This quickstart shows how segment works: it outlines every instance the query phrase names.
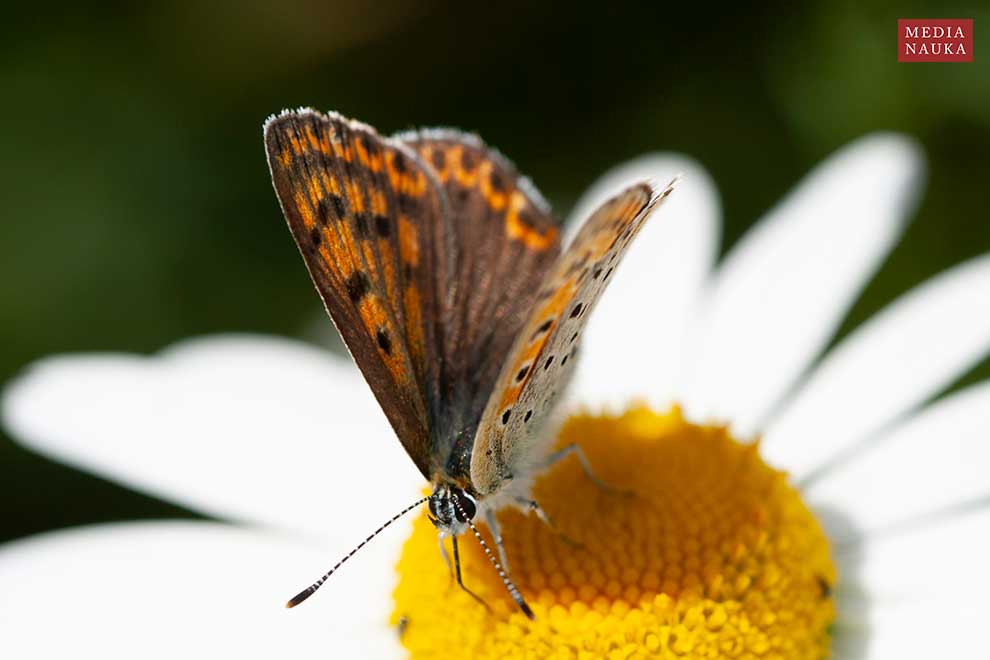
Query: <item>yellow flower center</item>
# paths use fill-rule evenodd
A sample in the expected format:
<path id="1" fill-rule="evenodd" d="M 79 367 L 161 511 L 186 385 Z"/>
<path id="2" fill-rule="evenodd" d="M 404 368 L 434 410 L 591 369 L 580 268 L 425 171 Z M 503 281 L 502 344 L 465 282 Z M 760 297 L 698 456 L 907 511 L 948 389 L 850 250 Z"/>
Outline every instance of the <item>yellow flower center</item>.
<path id="1" fill-rule="evenodd" d="M 518 611 L 476 540 L 469 534 L 459 537 L 464 583 L 493 607 L 491 613 L 458 588 L 438 554 L 436 531 L 425 517 L 418 518 L 400 557 L 393 623 L 402 623 L 402 642 L 414 658 L 742 658 L 821 659 L 827 655 L 834 607 L 830 591 L 836 574 L 824 532 L 783 473 L 767 466 L 758 455 L 758 445 L 736 442 L 723 427 L 689 425 L 676 408 L 662 415 L 638 407 L 618 417 L 579 415 L 568 420 L 559 433 L 558 445 L 579 443 L 600 478 L 632 493 L 605 493 L 589 480 L 574 457 L 552 467 L 536 484 L 533 495 L 553 520 L 554 530 L 532 515 L 508 509 L 498 513 L 513 577 L 537 617 L 532 622 Z"/>

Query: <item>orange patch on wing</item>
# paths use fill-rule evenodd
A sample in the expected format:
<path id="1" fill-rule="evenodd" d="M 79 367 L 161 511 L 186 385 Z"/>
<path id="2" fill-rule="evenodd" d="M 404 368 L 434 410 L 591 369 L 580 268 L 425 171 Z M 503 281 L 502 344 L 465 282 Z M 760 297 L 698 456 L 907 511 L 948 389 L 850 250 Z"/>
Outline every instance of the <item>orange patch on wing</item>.
<path id="1" fill-rule="evenodd" d="M 331 142 L 331 146 L 333 154 L 336 158 L 341 159 L 347 162 L 352 162 L 354 158 L 353 148 L 348 144 L 345 145 L 338 135 L 334 135 L 334 138 Z"/>
<path id="2" fill-rule="evenodd" d="M 499 408 L 504 409 L 511 407 L 516 403 L 522 390 L 522 385 L 507 388 L 500 399 Z"/>
<path id="3" fill-rule="evenodd" d="M 306 140 L 310 149 L 324 154 L 329 155 L 328 146 L 322 135 L 317 135 L 312 126 L 307 125 L 304 130 Z"/>
<path id="4" fill-rule="evenodd" d="M 381 261 L 383 265 L 383 273 L 390 300 L 399 300 L 400 292 L 395 270 L 392 246 L 387 239 L 378 239 L 378 248 L 382 257 Z"/>
<path id="5" fill-rule="evenodd" d="M 355 181 L 349 179 L 345 181 L 346 196 L 351 208 L 352 213 L 360 213 L 365 211 L 366 207 L 364 196 L 362 193 L 362 187 Z"/>
<path id="6" fill-rule="evenodd" d="M 423 149 L 421 153 L 424 160 L 434 172 L 441 183 L 446 183 L 450 174 L 450 168 L 446 157 L 448 153 L 441 148 L 437 149 L 430 147 Z M 443 158 L 442 166 L 438 167 L 434 157 L 435 152 L 441 154 Z"/>
<path id="7" fill-rule="evenodd" d="M 305 180 L 306 191 L 312 206 L 317 207 L 324 197 L 324 188 L 320 185 L 321 181 L 314 177 L 312 177 Z"/>
<path id="8" fill-rule="evenodd" d="M 369 275 L 380 276 L 382 275 L 377 268 L 378 265 L 373 245 L 371 241 L 358 241 L 358 244 L 363 254 L 363 258 L 367 266 L 367 271 Z"/>
<path id="9" fill-rule="evenodd" d="M 492 187 L 490 176 L 493 169 L 493 165 L 490 161 L 486 161 L 478 168 L 478 186 L 481 193 L 490 208 L 497 211 L 504 209 L 508 203 L 509 197 L 505 192 L 496 190 Z"/>
<path id="10" fill-rule="evenodd" d="M 424 340 L 422 332 L 422 303 L 419 291 L 414 285 L 409 285 L 404 292 L 404 305 L 406 329 L 406 336 L 409 349 L 418 363 L 424 352 Z"/>
<path id="11" fill-rule="evenodd" d="M 459 162 L 454 171 L 454 176 L 458 184 L 466 188 L 471 188 L 477 185 L 479 176 L 477 168 L 471 171 L 464 169 Z"/>
<path id="12" fill-rule="evenodd" d="M 308 195 L 301 190 L 294 191 L 295 202 L 295 206 L 301 217 L 306 228 L 309 229 L 316 225 L 315 220 L 312 210 L 312 203 Z"/>
<path id="13" fill-rule="evenodd" d="M 459 181 L 460 177 L 463 172 L 461 165 L 461 161 L 463 150 L 463 146 L 454 143 L 446 152 L 446 164 L 450 174 L 450 177 Z"/>
<path id="14" fill-rule="evenodd" d="M 336 272 L 345 281 L 354 271 L 353 265 L 347 257 L 343 256 L 339 245 L 325 243 L 321 245 L 319 250 L 322 262 L 319 267 L 325 272 L 332 273 L 332 269 L 328 265 L 332 263 L 337 264 Z M 330 232 L 325 231 L 323 235 L 327 236 Z"/>
<path id="15" fill-rule="evenodd" d="M 382 170 L 383 162 L 381 153 L 370 153 L 360 139 L 355 141 L 355 149 L 358 159 L 362 164 L 373 172 L 377 173 Z"/>
<path id="16" fill-rule="evenodd" d="M 521 220 L 520 211 L 528 206 L 529 202 L 520 191 L 514 191 L 511 198 L 511 206 L 506 215 L 505 231 L 509 239 L 522 241 L 528 248 L 538 251 L 544 250 L 554 244 L 558 235 L 558 229 L 553 226 L 547 228 L 545 232 L 541 232 L 529 226 Z"/>
<path id="17" fill-rule="evenodd" d="M 527 334 L 520 335 L 531 338 L 524 351 L 518 357 L 512 369 L 513 374 L 519 371 L 529 364 L 527 375 L 523 382 L 507 387 L 500 400 L 500 410 L 514 403 L 522 390 L 538 366 L 536 361 L 542 357 L 543 350 L 565 311 L 577 292 L 578 284 L 576 277 L 564 282 L 544 304 L 540 306 L 539 311 L 534 317 L 535 321 L 531 322 L 522 332 Z M 541 332 L 537 332 L 547 321 L 551 322 L 548 328 Z"/>
<path id="18" fill-rule="evenodd" d="M 336 195 L 341 195 L 341 187 L 339 182 L 336 178 L 331 176 L 326 170 L 321 170 L 319 174 L 320 178 L 325 190 L 327 190 Z"/>
<path id="19" fill-rule="evenodd" d="M 365 296 L 359 304 L 358 311 L 366 329 L 371 337 L 375 338 L 379 331 L 383 331 L 395 341 L 399 336 L 389 318 L 387 310 L 380 299 L 372 293 Z M 392 375 L 395 382 L 402 383 L 410 380 L 412 375 L 407 368 L 402 351 L 393 350 L 389 352 L 380 351 L 381 358 L 387 369 Z"/>
<path id="20" fill-rule="evenodd" d="M 293 156 L 298 155 L 305 154 L 308 150 L 304 144 L 301 141 L 299 137 L 295 132 L 285 134 L 288 141 L 288 145 L 287 149 Z"/>
<path id="21" fill-rule="evenodd" d="M 387 202 L 384 193 L 379 190 L 375 189 L 370 191 L 371 205 L 371 212 L 380 215 L 386 215 L 387 211 Z"/>
<path id="22" fill-rule="evenodd" d="M 329 243 L 335 269 L 350 273 L 357 269 L 365 270 L 362 262 L 362 255 L 367 262 L 368 253 L 362 251 L 367 247 L 361 245 L 354 235 L 353 228 L 350 223 L 341 223 L 335 226 L 339 237 Z M 373 270 L 368 272 L 368 276 L 377 275 Z"/>
<path id="23" fill-rule="evenodd" d="M 414 224 L 404 217 L 400 217 L 399 222 L 399 235 L 400 255 L 403 261 L 415 267 L 419 262 L 419 254 L 418 231 Z"/>
<path id="24" fill-rule="evenodd" d="M 421 173 L 417 172 L 413 175 L 407 176 L 404 187 L 407 192 L 417 197 L 421 197 L 425 195 L 427 191 L 427 182 L 426 177 Z"/>
<path id="25" fill-rule="evenodd" d="M 385 152 L 384 159 L 384 164 L 389 181 L 392 187 L 396 190 L 400 189 L 403 176 L 403 172 L 396 168 L 395 163 L 398 157 L 406 158 L 404 155 L 400 156 L 397 152 L 390 150 Z"/>
<path id="26" fill-rule="evenodd" d="M 388 326 L 388 317 L 387 312 L 381 301 L 376 295 L 370 293 L 361 299 L 358 308 L 359 313 L 366 327 L 373 336 L 378 329 Z"/>
<path id="27" fill-rule="evenodd" d="M 324 242 L 319 248 L 319 252 L 322 259 L 323 264 L 326 264 L 331 258 L 331 251 Z M 340 269 L 341 275 L 345 278 L 350 275 L 350 273 L 344 274 L 344 269 Z"/>

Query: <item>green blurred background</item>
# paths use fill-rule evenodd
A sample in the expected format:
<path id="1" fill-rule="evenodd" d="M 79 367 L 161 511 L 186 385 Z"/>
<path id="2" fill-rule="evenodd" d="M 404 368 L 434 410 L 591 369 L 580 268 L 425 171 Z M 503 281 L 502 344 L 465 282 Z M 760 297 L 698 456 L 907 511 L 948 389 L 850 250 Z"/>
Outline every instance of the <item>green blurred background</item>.
<path id="1" fill-rule="evenodd" d="M 858 302 L 843 333 L 912 285 L 962 260 L 989 250 L 990 96 L 990 43 L 980 35 L 990 16 L 987 3 L 853 2 L 846 0 L 745 7 L 735 2 L 609 3 L 609 8 L 504 3 L 486 8 L 459 7 L 419 0 L 362 5 L 330 2 L 255 3 L 224 0 L 210 3 L 121 3 L 83 8 L 74 3 L 46 3 L 44 16 L 24 4 L 4 9 L 0 63 L 2 198 L 0 281 L 0 382 L 39 356 L 66 351 L 120 350 L 150 352 L 183 337 L 228 330 L 303 335 L 321 310 L 272 193 L 262 148 L 261 123 L 272 111 L 303 105 L 338 110 L 389 132 L 421 125 L 451 125 L 477 131 L 517 162 L 564 216 L 584 187 L 608 166 L 647 150 L 672 149 L 692 155 L 708 168 L 720 187 L 725 219 L 723 251 L 822 157 L 860 134 L 890 128 L 917 136 L 930 158 L 930 177 L 919 213 L 892 257 Z M 35 456 L 0 436 L 0 540 L 73 524 L 190 513 Z M 897 64 L 896 19 L 900 17 L 972 17 L 977 27 L 974 64 Z M 990 377 L 986 361 L 963 382 Z"/>

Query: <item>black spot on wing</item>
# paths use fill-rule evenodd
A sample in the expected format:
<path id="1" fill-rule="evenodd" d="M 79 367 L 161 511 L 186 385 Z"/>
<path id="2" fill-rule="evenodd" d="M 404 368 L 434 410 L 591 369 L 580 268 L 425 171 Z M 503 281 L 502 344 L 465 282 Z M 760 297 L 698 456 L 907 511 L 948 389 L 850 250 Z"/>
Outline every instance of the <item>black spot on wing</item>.
<path id="1" fill-rule="evenodd" d="M 553 319 L 548 319 L 536 329 L 531 337 L 531 340 L 534 340 L 549 330 L 553 323 Z"/>
<path id="2" fill-rule="evenodd" d="M 400 211 L 402 213 L 409 216 L 415 216 L 419 209 L 419 203 L 415 197 L 401 192 L 397 197 L 397 204 Z"/>
<path id="3" fill-rule="evenodd" d="M 376 215 L 374 218 L 375 229 L 378 235 L 383 238 L 387 238 L 391 232 L 391 225 L 388 217 L 381 215 Z"/>
<path id="4" fill-rule="evenodd" d="M 498 193 L 506 192 L 506 183 L 503 177 L 497 171 L 492 171 L 489 176 L 489 182 L 492 190 Z"/>
<path id="5" fill-rule="evenodd" d="M 537 220 L 533 213 L 531 213 L 528 209 L 524 209 L 519 212 L 517 216 L 519 221 L 524 225 L 530 228 L 533 228 L 537 226 Z"/>
<path id="6" fill-rule="evenodd" d="M 357 233 L 360 238 L 367 238 L 369 235 L 369 217 L 367 213 L 362 212 L 355 215 L 355 221 L 357 229 Z"/>
<path id="7" fill-rule="evenodd" d="M 317 218 L 320 224 L 326 225 L 333 221 L 338 221 L 343 217 L 345 212 L 342 199 L 338 196 L 330 193 L 328 196 L 319 200 L 317 211 Z"/>
<path id="8" fill-rule="evenodd" d="M 368 293 L 370 286 L 370 282 L 364 272 L 356 269 L 347 279 L 345 285 L 349 299 L 356 304 Z"/>
<path id="9" fill-rule="evenodd" d="M 386 355 L 391 355 L 392 345 L 391 339 L 385 329 L 379 329 L 376 334 L 376 340 L 379 347 Z"/>

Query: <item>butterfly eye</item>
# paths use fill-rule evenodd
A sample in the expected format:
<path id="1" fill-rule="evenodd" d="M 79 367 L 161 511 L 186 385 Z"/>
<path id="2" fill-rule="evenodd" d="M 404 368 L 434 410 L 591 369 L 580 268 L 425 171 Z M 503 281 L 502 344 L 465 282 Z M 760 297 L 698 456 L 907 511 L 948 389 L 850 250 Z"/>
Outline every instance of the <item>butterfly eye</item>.
<path id="1" fill-rule="evenodd" d="M 462 490 L 457 489 L 452 492 L 453 497 L 455 497 L 459 506 L 456 512 L 456 516 L 459 522 L 467 522 L 467 520 L 472 520 L 475 516 L 477 511 L 476 502 L 472 497 Z"/>

